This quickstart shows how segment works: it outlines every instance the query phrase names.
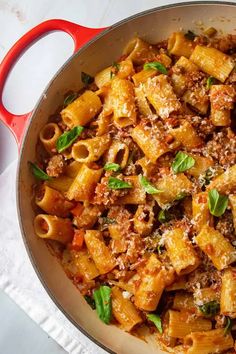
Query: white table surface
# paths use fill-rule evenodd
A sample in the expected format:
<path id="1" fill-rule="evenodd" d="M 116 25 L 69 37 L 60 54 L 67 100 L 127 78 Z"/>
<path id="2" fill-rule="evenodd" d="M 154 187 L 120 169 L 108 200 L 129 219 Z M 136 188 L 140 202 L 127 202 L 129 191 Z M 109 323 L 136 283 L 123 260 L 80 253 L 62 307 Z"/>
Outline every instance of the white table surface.
<path id="1" fill-rule="evenodd" d="M 17 39 L 34 26 L 47 19 L 58 18 L 66 19 L 88 27 L 101 27 L 108 26 L 124 18 L 141 11 L 161 5 L 175 2 L 167 0 L 49 0 L 20 0 L 16 1 L 10 0 L 0 0 L 0 21 L 1 25 L 0 46 L 0 61 Z M 26 52 L 12 71 L 8 79 L 4 90 L 3 101 L 7 109 L 15 113 L 24 113 L 32 109 L 48 81 L 71 54 L 73 49 L 73 43 L 69 36 L 63 33 L 54 33 L 41 40 Z M 1 318 L 4 318 L 4 331 L 0 330 L 0 353 L 9 354 L 26 354 L 30 353 L 39 354 L 48 353 L 53 354 L 66 353 L 36 325 L 5 295 L 0 292 L 0 310 Z M 0 174 L 17 156 L 17 149 L 14 139 L 5 126 L 0 121 Z"/>

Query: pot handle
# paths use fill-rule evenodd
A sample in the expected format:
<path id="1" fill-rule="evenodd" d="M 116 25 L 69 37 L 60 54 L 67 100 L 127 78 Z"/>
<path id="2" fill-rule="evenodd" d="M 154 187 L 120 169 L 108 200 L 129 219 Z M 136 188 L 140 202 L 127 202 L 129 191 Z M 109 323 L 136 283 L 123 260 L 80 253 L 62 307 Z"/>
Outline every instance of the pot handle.
<path id="1" fill-rule="evenodd" d="M 2 95 L 4 86 L 8 75 L 14 65 L 27 48 L 43 36 L 50 32 L 59 30 L 68 33 L 74 41 L 74 53 L 85 43 L 105 29 L 106 28 L 87 28 L 65 20 L 54 19 L 52 20 L 48 20 L 38 25 L 29 31 L 20 38 L 7 53 L 0 65 L 0 120 L 10 129 L 14 136 L 19 147 L 20 147 L 26 124 L 32 112 L 20 115 L 10 113 L 4 106 L 2 100 Z"/>

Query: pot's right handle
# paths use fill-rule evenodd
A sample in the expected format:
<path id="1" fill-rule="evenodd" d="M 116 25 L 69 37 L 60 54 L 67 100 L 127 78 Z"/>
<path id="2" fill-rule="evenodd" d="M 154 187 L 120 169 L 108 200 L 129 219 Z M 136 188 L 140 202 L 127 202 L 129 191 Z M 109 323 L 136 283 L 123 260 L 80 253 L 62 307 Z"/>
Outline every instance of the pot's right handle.
<path id="1" fill-rule="evenodd" d="M 54 19 L 43 22 L 32 29 L 20 38 L 8 52 L 0 65 L 0 119 L 13 133 L 19 148 L 21 143 L 27 121 L 31 114 L 31 112 L 20 115 L 10 113 L 4 106 L 2 100 L 2 95 L 4 86 L 8 75 L 15 63 L 28 47 L 43 36 L 50 32 L 59 30 L 67 33 L 74 39 L 74 52 L 76 52 L 79 48 L 93 37 L 105 29 L 105 28 L 94 29 L 92 28 L 87 28 L 65 20 Z"/>

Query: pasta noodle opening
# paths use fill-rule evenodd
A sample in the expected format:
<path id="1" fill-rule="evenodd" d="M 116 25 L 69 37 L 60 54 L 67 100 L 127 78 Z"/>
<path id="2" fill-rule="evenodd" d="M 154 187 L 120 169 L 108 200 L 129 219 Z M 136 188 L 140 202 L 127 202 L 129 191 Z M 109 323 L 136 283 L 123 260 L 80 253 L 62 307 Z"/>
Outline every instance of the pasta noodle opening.
<path id="1" fill-rule="evenodd" d="M 187 346 L 191 346 L 189 347 L 193 346 L 193 339 L 191 337 L 187 337 L 185 341 L 185 345 Z"/>
<path id="2" fill-rule="evenodd" d="M 55 127 L 53 124 L 50 124 L 46 125 L 42 132 L 42 138 L 45 140 L 51 140 L 54 136 L 56 134 Z"/>
<path id="3" fill-rule="evenodd" d="M 47 235 L 49 232 L 50 226 L 46 219 L 43 215 L 38 215 L 35 219 L 35 227 L 37 231 L 37 233 L 43 235 Z"/>
<path id="4" fill-rule="evenodd" d="M 89 151 L 86 145 L 81 144 L 77 146 L 75 150 L 75 152 L 76 156 L 77 156 L 81 159 L 86 159 L 89 155 Z"/>
<path id="5" fill-rule="evenodd" d="M 117 152 L 117 154 L 115 158 L 115 163 L 119 164 L 120 166 L 124 158 L 125 150 L 126 149 L 122 148 Z"/>

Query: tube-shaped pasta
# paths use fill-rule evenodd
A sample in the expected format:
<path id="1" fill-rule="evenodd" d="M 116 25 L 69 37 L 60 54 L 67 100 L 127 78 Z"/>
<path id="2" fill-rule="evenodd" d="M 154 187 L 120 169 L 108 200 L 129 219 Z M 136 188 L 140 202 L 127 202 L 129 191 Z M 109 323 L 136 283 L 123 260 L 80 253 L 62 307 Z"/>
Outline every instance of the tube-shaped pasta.
<path id="1" fill-rule="evenodd" d="M 153 163 L 155 163 L 158 158 L 165 153 L 169 151 L 169 148 L 167 144 L 163 141 L 162 137 L 160 137 L 153 133 L 152 129 L 151 129 L 140 124 L 139 124 L 132 130 L 131 135 L 132 139 L 137 143 L 140 148 L 144 153 L 149 160 Z"/>
<path id="2" fill-rule="evenodd" d="M 218 126 L 230 126 L 231 122 L 231 117 L 230 119 L 231 111 L 234 107 L 235 95 L 235 90 L 233 86 L 231 85 L 212 85 L 210 91 L 211 113 L 210 117 L 213 124 L 213 125 Z"/>
<path id="3" fill-rule="evenodd" d="M 83 164 L 74 180 L 69 189 L 67 193 L 67 198 L 70 200 L 76 199 L 74 200 L 79 201 L 89 201 L 91 198 L 94 192 L 96 185 L 99 181 L 101 177 L 103 170 L 104 169 L 97 169 L 97 170 L 89 168 L 89 167 Z"/>
<path id="4" fill-rule="evenodd" d="M 181 276 L 179 277 L 178 277 L 176 281 L 165 289 L 167 291 L 184 290 L 186 289 L 186 278 L 185 276 Z"/>
<path id="5" fill-rule="evenodd" d="M 187 58 L 189 58 L 191 55 L 193 51 L 194 45 L 193 41 L 188 40 L 182 32 L 175 32 L 169 37 L 168 44 L 168 50 L 170 54 L 178 56 L 183 56 Z"/>
<path id="6" fill-rule="evenodd" d="M 134 64 L 138 64 L 139 65 L 144 63 L 145 61 L 154 59 L 157 52 L 150 44 L 146 42 L 139 38 L 133 38 L 133 39 L 129 41 L 124 50 L 123 53 L 128 56 L 128 59 L 131 59 Z"/>
<path id="7" fill-rule="evenodd" d="M 202 140 L 193 127 L 188 121 L 184 120 L 185 121 L 181 121 L 181 123 L 179 127 L 170 129 L 169 131 L 170 133 L 175 139 L 177 141 L 188 150 L 190 150 L 194 148 L 199 147 L 203 142 Z"/>
<path id="8" fill-rule="evenodd" d="M 209 226 L 205 225 L 201 230 L 199 234 L 196 236 L 195 241 L 204 253 L 210 258 L 214 265 L 218 270 L 222 270 L 232 263 L 236 261 L 236 251 L 229 241 L 229 240 L 224 237 L 219 231 Z"/>
<path id="9" fill-rule="evenodd" d="M 111 84 L 111 92 L 113 107 L 113 117 L 115 125 L 119 127 L 125 127 L 130 125 L 134 125 L 136 122 L 136 110 L 134 92 L 133 84 L 129 81 L 124 79 L 114 78 Z"/>
<path id="10" fill-rule="evenodd" d="M 45 184 L 54 189 L 58 191 L 63 193 L 67 192 L 73 181 L 73 178 L 64 175 L 60 175 L 62 176 L 45 181 Z"/>
<path id="11" fill-rule="evenodd" d="M 59 127 L 56 123 L 48 123 L 42 128 L 39 134 L 39 138 L 40 140 L 43 144 L 48 153 L 51 154 L 56 152 L 56 143 L 58 139 L 62 133 L 60 128 Z"/>
<path id="12" fill-rule="evenodd" d="M 35 203 L 46 213 L 62 217 L 64 217 L 68 216 L 70 210 L 73 208 L 74 204 L 71 202 L 66 200 L 64 196 L 61 193 L 54 189 L 46 185 L 42 185 L 36 194 Z"/>
<path id="13" fill-rule="evenodd" d="M 70 128 L 72 128 L 79 125 L 83 126 L 90 122 L 90 120 L 94 118 L 100 111 L 102 107 L 101 101 L 97 94 L 92 91 L 87 90 L 80 96 L 65 108 L 61 112 L 61 116 L 64 123 Z"/>
<path id="14" fill-rule="evenodd" d="M 107 162 L 119 164 L 122 170 L 126 165 L 128 161 L 129 155 L 129 150 L 128 146 L 124 143 L 116 140 L 114 140 L 111 145 L 107 153 L 107 154 L 106 158 Z"/>
<path id="15" fill-rule="evenodd" d="M 165 208 L 171 204 L 174 201 L 181 195 L 184 194 L 189 195 L 192 189 L 192 182 L 182 173 L 178 173 L 180 174 L 174 175 L 170 174 L 162 177 L 155 185 L 157 189 L 161 190 L 161 193 L 154 194 L 153 196 L 156 201 L 161 208 Z"/>
<path id="16" fill-rule="evenodd" d="M 202 114 L 206 114 L 208 110 L 209 102 L 208 94 L 206 90 L 205 91 L 203 87 L 199 87 L 201 88 L 190 89 L 185 92 L 182 98 L 184 102 L 189 104 L 190 105 Z"/>
<path id="17" fill-rule="evenodd" d="M 168 326 L 168 332 L 169 336 L 176 338 L 183 338 L 187 335 L 193 332 L 206 331 L 208 331 L 212 329 L 212 324 L 211 320 L 206 319 L 202 318 L 194 318 L 192 314 L 188 311 L 180 311 L 182 312 L 170 310 L 168 312 L 169 321 Z"/>
<path id="18" fill-rule="evenodd" d="M 82 210 L 80 215 L 74 217 L 74 224 L 79 228 L 84 228 L 88 229 L 92 228 L 97 221 L 99 216 L 101 213 L 102 207 L 100 206 L 90 204 L 83 206 L 82 205 Z"/>
<path id="19" fill-rule="evenodd" d="M 168 80 L 166 75 L 161 75 L 148 79 L 144 86 L 144 90 L 148 100 L 152 105 L 156 111 L 159 116 L 163 119 L 167 118 L 173 111 L 178 111 L 181 107 L 181 105 L 175 94 L 171 85 Z"/>
<path id="20" fill-rule="evenodd" d="M 145 83 L 148 79 L 153 77 L 157 74 L 157 70 L 153 69 L 150 69 L 146 70 L 142 70 L 139 72 L 135 73 L 132 77 L 133 82 L 136 87 L 143 83 Z"/>
<path id="21" fill-rule="evenodd" d="M 125 79 L 132 74 L 134 70 L 132 61 L 129 59 L 127 59 L 118 63 L 117 64 L 117 72 L 113 73 L 114 68 L 115 70 L 115 66 L 110 66 L 104 69 L 95 75 L 94 81 L 100 90 L 102 87 L 110 85 L 114 75 L 119 78 L 124 79 Z"/>
<path id="22" fill-rule="evenodd" d="M 190 73 L 199 71 L 199 68 L 193 63 L 190 60 L 183 56 L 181 56 L 177 62 L 175 64 L 172 69 L 173 69 L 173 73 L 171 76 L 172 84 L 173 82 L 174 91 L 180 96 L 183 94 L 187 87 L 187 83 L 188 79 L 186 75 L 186 73 Z"/>
<path id="23" fill-rule="evenodd" d="M 191 243 L 186 235 L 184 230 L 180 228 L 175 228 L 171 230 L 167 230 L 164 234 L 165 245 L 167 250 L 167 253 L 175 270 L 178 275 L 182 275 L 187 274 L 191 272 L 199 266 L 200 261 Z"/>
<path id="24" fill-rule="evenodd" d="M 161 272 L 161 264 L 156 255 L 155 254 L 151 254 L 143 270 L 141 277 L 141 281 L 139 286 L 134 296 L 135 300 L 135 305 L 139 308 L 146 311 L 153 311 L 156 309 L 165 286 L 164 275 L 162 270 Z"/>
<path id="25" fill-rule="evenodd" d="M 184 310 L 188 311 L 191 313 L 196 313 L 197 309 L 195 305 L 193 295 L 189 293 L 185 292 L 176 292 L 175 297 L 174 295 L 174 300 L 172 308 L 175 310 L 181 311 Z"/>
<path id="26" fill-rule="evenodd" d="M 200 156 L 195 154 L 190 154 L 190 156 L 194 158 L 195 162 L 194 166 L 192 167 L 188 170 L 186 172 L 191 175 L 195 177 L 199 177 L 199 176 L 204 174 L 209 167 L 213 166 L 214 163 L 211 157 Z"/>
<path id="27" fill-rule="evenodd" d="M 118 253 L 122 253 L 126 251 L 127 249 L 127 244 L 124 233 L 122 231 L 122 225 L 120 224 L 113 224 L 108 226 L 108 230 L 111 238 L 112 238 L 111 244 L 113 253 L 115 254 Z"/>
<path id="28" fill-rule="evenodd" d="M 112 288 L 112 313 L 123 329 L 128 332 L 132 330 L 134 326 L 142 322 L 142 319 L 139 314 L 136 308 L 133 304 L 129 299 L 123 297 L 122 292 L 119 288 L 115 286 L 115 287 Z"/>
<path id="29" fill-rule="evenodd" d="M 145 236 L 151 233 L 153 226 L 154 222 L 154 218 L 153 205 L 146 204 L 144 205 L 139 205 L 135 213 L 133 223 L 134 221 L 134 230 L 139 234 L 142 236 Z"/>
<path id="30" fill-rule="evenodd" d="M 71 178 L 75 178 L 77 175 L 79 171 L 82 166 L 82 163 L 81 163 L 77 161 L 74 161 L 72 162 L 65 167 L 65 172 L 66 176 L 67 176 Z"/>
<path id="31" fill-rule="evenodd" d="M 83 278 L 85 281 L 89 281 L 95 278 L 100 275 L 100 274 L 87 250 L 79 250 L 81 251 L 76 251 L 74 258 L 74 262 L 79 271 L 79 273 Z"/>
<path id="32" fill-rule="evenodd" d="M 152 111 L 150 107 L 144 92 L 142 85 L 138 86 L 140 87 L 135 87 L 134 92 L 135 90 L 135 97 L 138 108 L 139 111 L 141 115 L 145 116 L 149 116 L 152 115 Z"/>
<path id="33" fill-rule="evenodd" d="M 204 72 L 214 77 L 223 83 L 225 81 L 233 69 L 234 67 L 234 62 L 232 58 L 224 53 L 214 48 L 210 47 L 203 46 L 197 45 L 191 55 L 190 60 L 194 63 Z"/>
<path id="34" fill-rule="evenodd" d="M 144 157 L 136 161 L 136 164 L 140 166 L 142 170 L 144 176 L 148 176 L 152 174 L 155 170 L 157 166 L 154 163 L 150 162 L 150 160 L 146 157 L 144 155 Z"/>
<path id="35" fill-rule="evenodd" d="M 194 229 L 198 232 L 200 232 L 203 226 L 207 225 L 211 226 L 213 223 L 213 218 L 210 213 L 208 205 L 208 194 L 205 192 L 201 192 L 199 193 L 194 195 L 192 201 L 192 211 L 193 217 L 192 221 L 194 226 Z"/>
<path id="36" fill-rule="evenodd" d="M 46 239 L 55 240 L 61 243 L 66 244 L 72 240 L 74 233 L 73 227 L 71 222 L 70 219 L 66 219 L 55 216 L 44 214 L 39 214 L 35 217 L 34 222 L 34 226 L 35 232 L 38 237 Z"/>
<path id="37" fill-rule="evenodd" d="M 146 201 L 146 194 L 144 189 L 141 185 L 139 176 L 128 176 L 124 179 L 133 186 L 130 188 L 128 194 L 118 199 L 117 204 L 122 204 L 120 205 L 129 204 L 135 204 L 139 205 L 140 204 L 144 204 Z"/>
<path id="38" fill-rule="evenodd" d="M 219 328 L 208 331 L 203 332 L 203 331 L 191 333 L 184 338 L 184 345 L 187 349 L 186 354 L 206 354 L 219 353 L 229 349 L 233 348 L 234 342 L 231 333 L 225 334 L 223 328 Z"/>
<path id="39" fill-rule="evenodd" d="M 221 313 L 226 316 L 230 316 L 232 318 L 236 318 L 236 268 L 229 268 L 224 271 L 224 272 L 222 276 L 221 297 L 220 303 Z"/>
<path id="40" fill-rule="evenodd" d="M 219 291 L 218 291 L 215 289 L 209 287 L 207 288 L 196 289 L 194 292 L 194 303 L 198 306 L 200 306 L 204 304 L 212 301 L 216 301 L 219 302 L 220 295 Z M 200 310 L 199 311 L 199 315 L 203 315 Z"/>
<path id="41" fill-rule="evenodd" d="M 233 216 L 233 220 L 235 231 L 236 229 L 236 195 L 229 195 L 229 199 L 231 210 Z"/>
<path id="42" fill-rule="evenodd" d="M 228 194 L 236 190 L 236 165 L 232 165 L 234 166 L 229 167 L 225 172 L 218 176 L 214 179 L 211 182 L 208 186 L 207 189 L 209 190 L 213 189 L 217 189 L 219 193 Z"/>
<path id="43" fill-rule="evenodd" d="M 85 238 L 85 242 L 89 252 L 91 255 L 96 266 L 101 274 L 105 274 L 111 271 L 116 265 L 116 261 L 112 255 L 110 249 L 106 246 L 101 232 L 96 230 L 87 230 L 84 237 Z"/>
<path id="44" fill-rule="evenodd" d="M 72 148 L 72 156 L 75 160 L 79 162 L 86 163 L 97 161 L 105 152 L 108 149 L 111 142 L 110 135 L 108 134 L 104 134 L 104 135 L 97 137 L 96 137 L 89 139 L 81 140 L 74 144 Z"/>

